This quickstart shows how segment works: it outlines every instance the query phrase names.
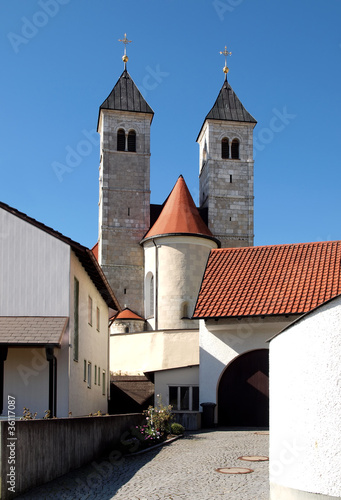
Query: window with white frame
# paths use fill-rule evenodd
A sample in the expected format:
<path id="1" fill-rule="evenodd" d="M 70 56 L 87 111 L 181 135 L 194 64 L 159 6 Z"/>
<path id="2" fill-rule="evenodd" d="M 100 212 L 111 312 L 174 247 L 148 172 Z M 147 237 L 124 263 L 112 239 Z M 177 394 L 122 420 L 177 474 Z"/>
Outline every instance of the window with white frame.
<path id="1" fill-rule="evenodd" d="M 173 411 L 199 411 L 199 386 L 169 386 L 169 404 L 173 406 Z"/>
<path id="2" fill-rule="evenodd" d="M 86 383 L 87 377 L 87 362 L 84 358 L 84 368 L 83 375 L 83 379 Z"/>
<path id="3" fill-rule="evenodd" d="M 97 365 L 95 365 L 94 372 L 94 385 L 97 385 Z"/>

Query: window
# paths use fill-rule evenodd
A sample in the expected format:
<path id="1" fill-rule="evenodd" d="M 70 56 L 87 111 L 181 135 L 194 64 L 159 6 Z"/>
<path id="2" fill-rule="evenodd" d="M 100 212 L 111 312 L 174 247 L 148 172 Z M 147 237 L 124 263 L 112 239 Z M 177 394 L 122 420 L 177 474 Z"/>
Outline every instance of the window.
<path id="1" fill-rule="evenodd" d="M 96 312 L 96 330 L 99 331 L 100 331 L 100 311 L 99 307 L 97 307 Z"/>
<path id="2" fill-rule="evenodd" d="M 173 411 L 199 411 L 199 386 L 169 386 L 169 404 L 173 406 Z"/>
<path id="3" fill-rule="evenodd" d="M 105 395 L 106 393 L 106 375 L 105 370 L 103 370 L 102 377 L 102 395 Z"/>
<path id="4" fill-rule="evenodd" d="M 125 151 L 125 132 L 123 129 L 119 129 L 117 133 L 117 151 Z"/>
<path id="5" fill-rule="evenodd" d="M 239 140 L 237 139 L 233 139 L 231 147 L 231 153 L 232 159 L 239 159 Z"/>
<path id="6" fill-rule="evenodd" d="M 88 388 L 91 388 L 91 373 L 92 367 L 91 362 L 88 362 L 88 381 L 87 379 L 88 385 L 87 383 Z"/>
<path id="7" fill-rule="evenodd" d="M 154 316 L 154 277 L 152 273 L 148 272 L 145 282 L 146 307 L 146 318 L 150 318 Z"/>
<path id="8" fill-rule="evenodd" d="M 128 136 L 128 151 L 131 152 L 136 152 L 136 133 L 133 129 L 132 131 L 129 131 Z"/>
<path id="9" fill-rule="evenodd" d="M 223 138 L 221 144 L 221 155 L 222 159 L 228 159 L 229 157 L 229 139 L 227 138 Z"/>
<path id="10" fill-rule="evenodd" d="M 83 375 L 83 379 L 86 383 L 87 377 L 87 362 L 88 361 L 84 360 L 84 370 Z"/>
<path id="11" fill-rule="evenodd" d="M 95 364 L 94 373 L 94 384 L 97 385 L 97 367 Z"/>
<path id="12" fill-rule="evenodd" d="M 79 284 L 78 280 L 74 277 L 74 324 L 73 347 L 73 359 L 78 362 L 79 348 Z"/>
<path id="13" fill-rule="evenodd" d="M 92 325 L 92 299 L 89 295 L 88 297 L 88 322 L 91 327 Z"/>
<path id="14" fill-rule="evenodd" d="M 98 379 L 98 384 L 100 387 L 101 382 L 100 377 L 100 367 L 98 367 L 98 376 L 97 381 Z"/>

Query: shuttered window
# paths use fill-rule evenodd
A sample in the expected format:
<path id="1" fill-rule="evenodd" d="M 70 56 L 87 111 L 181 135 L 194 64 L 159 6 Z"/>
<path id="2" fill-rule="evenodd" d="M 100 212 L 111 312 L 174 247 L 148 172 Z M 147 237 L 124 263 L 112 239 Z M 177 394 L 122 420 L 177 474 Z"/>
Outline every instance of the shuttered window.
<path id="1" fill-rule="evenodd" d="M 129 131 L 128 136 L 128 151 L 131 152 L 136 152 L 136 132 L 132 130 L 133 131 Z"/>
<path id="2" fill-rule="evenodd" d="M 125 132 L 123 129 L 119 129 L 117 133 L 117 150 L 120 151 L 125 151 Z"/>

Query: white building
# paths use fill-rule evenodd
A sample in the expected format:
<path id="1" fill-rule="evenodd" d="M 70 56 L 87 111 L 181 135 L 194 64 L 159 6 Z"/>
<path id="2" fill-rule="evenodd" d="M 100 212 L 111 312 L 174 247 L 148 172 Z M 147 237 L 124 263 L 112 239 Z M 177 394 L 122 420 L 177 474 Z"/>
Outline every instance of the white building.
<path id="1" fill-rule="evenodd" d="M 341 296 L 339 295 L 314 309 L 286 328 L 270 341 L 270 481 L 271 499 L 304 499 L 308 500 L 341 498 L 341 373 L 340 369 L 341 347 Z"/>
<path id="2" fill-rule="evenodd" d="M 24 406 L 41 418 L 48 409 L 51 416 L 63 417 L 85 415 L 99 411 L 106 412 L 109 380 L 109 339 L 108 330 L 109 308 L 118 311 L 119 307 L 114 295 L 94 256 L 90 250 L 7 205 L 0 203 L 0 226 L 1 230 L 0 247 L 1 276 L 0 283 L 0 367 L 1 413 L 7 415 L 7 395 L 15 397 L 18 416 L 22 415 Z"/>

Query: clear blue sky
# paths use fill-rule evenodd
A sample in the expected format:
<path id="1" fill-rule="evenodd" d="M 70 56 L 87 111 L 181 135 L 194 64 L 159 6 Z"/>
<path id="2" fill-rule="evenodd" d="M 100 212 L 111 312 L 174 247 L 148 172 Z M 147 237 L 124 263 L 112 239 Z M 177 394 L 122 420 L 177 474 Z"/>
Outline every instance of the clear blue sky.
<path id="1" fill-rule="evenodd" d="M 198 146 L 195 141 L 204 119 L 214 102 L 222 85 L 224 58 L 219 53 L 226 44 L 232 55 L 228 61 L 230 83 L 246 108 L 258 121 L 255 131 L 255 245 L 341 239 L 340 214 L 341 164 L 340 156 L 341 116 L 341 2 L 337 0 L 184 0 L 100 0 L 13 0 L 3 3 L 0 24 L 1 91 L 0 96 L 0 200 L 22 211 L 87 246 L 92 246 L 98 239 L 98 181 L 99 149 L 95 133 L 99 107 L 114 86 L 123 69 L 123 44 L 116 41 L 125 34 L 133 41 L 128 47 L 128 70 L 155 113 L 151 131 L 151 202 L 162 203 L 182 173 L 196 202 L 198 198 Z M 78 149 L 81 153 L 70 170 L 58 178 L 52 166 L 57 162 L 65 165 L 68 152 Z M 283 114 L 282 122 L 274 118 Z M 91 133 L 92 143 L 85 135 Z"/>

